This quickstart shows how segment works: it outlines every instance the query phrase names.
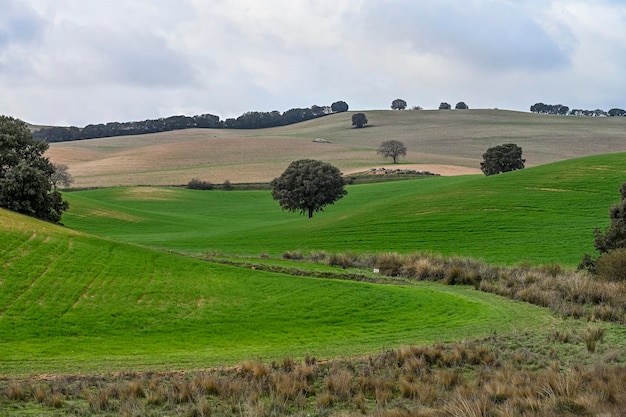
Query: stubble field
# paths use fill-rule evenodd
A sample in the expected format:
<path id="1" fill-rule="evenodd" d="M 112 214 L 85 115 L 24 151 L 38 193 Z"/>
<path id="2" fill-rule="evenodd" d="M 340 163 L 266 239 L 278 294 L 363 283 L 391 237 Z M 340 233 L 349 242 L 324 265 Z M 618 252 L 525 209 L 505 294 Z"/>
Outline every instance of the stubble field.
<path id="1" fill-rule="evenodd" d="M 528 167 L 589 155 L 625 151 L 626 118 L 563 117 L 497 110 L 439 111 L 366 111 L 369 122 L 363 130 L 351 127 L 351 112 L 337 114 L 294 125 L 276 128 L 247 130 L 195 129 L 146 135 L 97 139 L 52 144 L 47 155 L 54 162 L 67 164 L 75 180 L 74 187 L 99 187 L 137 185 L 182 185 L 195 178 L 219 184 L 226 180 L 236 183 L 267 182 L 279 175 L 295 159 L 308 158 L 324 160 L 331 163 L 347 174 L 391 164 L 375 152 L 382 141 L 393 139 L 404 142 L 408 150 L 407 157 L 400 159 L 403 168 L 428 170 L 442 175 L 457 175 L 479 173 L 483 154 L 487 148 L 505 143 L 515 143 L 522 147 Z M 332 143 L 313 143 L 316 138 L 324 139 Z"/>

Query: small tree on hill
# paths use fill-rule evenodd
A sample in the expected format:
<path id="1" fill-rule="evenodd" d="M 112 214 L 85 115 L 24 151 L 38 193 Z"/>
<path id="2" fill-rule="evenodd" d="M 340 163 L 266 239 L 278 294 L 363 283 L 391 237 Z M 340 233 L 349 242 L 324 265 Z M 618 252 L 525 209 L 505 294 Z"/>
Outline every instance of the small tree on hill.
<path id="1" fill-rule="evenodd" d="M 73 183 L 73 179 L 69 171 L 69 167 L 64 164 L 53 164 L 55 171 L 51 176 L 51 180 L 54 190 L 58 190 L 59 186 L 69 187 Z"/>
<path id="2" fill-rule="evenodd" d="M 395 140 L 390 140 L 382 143 L 376 152 L 386 158 L 392 158 L 395 165 L 398 161 L 399 156 L 405 156 L 407 152 L 407 148 L 402 142 Z"/>
<path id="3" fill-rule="evenodd" d="M 461 101 L 456 104 L 455 109 L 469 109 L 469 108 L 466 103 Z"/>
<path id="4" fill-rule="evenodd" d="M 451 109 L 451 105 L 450 104 L 446 102 L 441 102 L 439 106 L 439 110 L 447 110 Z"/>
<path id="5" fill-rule="evenodd" d="M 5 116 L 0 116 L 0 207 L 51 222 L 59 222 L 64 211 L 68 209 L 68 204 L 54 187 L 58 180 L 53 177 L 57 172 L 56 168 L 47 158 L 43 156 L 49 145 L 45 142 L 34 140 L 27 124 L 20 120 Z"/>
<path id="6" fill-rule="evenodd" d="M 332 204 L 348 193 L 345 189 L 345 181 L 339 169 L 328 163 L 316 160 L 304 159 L 292 162 L 282 175 L 272 180 L 270 184 L 272 188 L 272 198 L 277 200 L 283 209 L 293 212 L 299 211 L 301 214 L 308 213 L 308 218 L 312 217 L 314 212 L 323 211 L 324 206 Z"/>
<path id="7" fill-rule="evenodd" d="M 352 125 L 356 127 L 356 128 L 360 128 L 364 127 L 364 125 L 368 123 L 367 116 L 363 113 L 356 113 L 352 115 Z"/>
<path id="8" fill-rule="evenodd" d="M 522 148 L 514 144 L 505 144 L 489 148 L 483 155 L 484 161 L 480 163 L 482 172 L 487 176 L 505 172 L 507 172 L 524 168 L 525 159 L 522 159 Z"/>
<path id="9" fill-rule="evenodd" d="M 407 102 L 404 100 L 399 98 L 394 100 L 393 100 L 391 105 L 391 109 L 396 110 L 404 110 L 407 106 Z"/>

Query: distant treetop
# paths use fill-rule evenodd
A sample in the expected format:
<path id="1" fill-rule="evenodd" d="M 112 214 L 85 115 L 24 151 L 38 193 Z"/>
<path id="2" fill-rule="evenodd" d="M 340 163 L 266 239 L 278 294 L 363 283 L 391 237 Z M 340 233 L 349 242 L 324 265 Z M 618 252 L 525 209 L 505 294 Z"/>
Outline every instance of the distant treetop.
<path id="1" fill-rule="evenodd" d="M 530 107 L 530 111 L 534 113 L 544 114 L 561 115 L 579 116 L 602 117 L 626 117 L 626 110 L 618 108 L 611 108 L 608 112 L 601 109 L 590 110 L 580 109 L 571 109 L 567 106 L 560 104 L 552 105 L 546 104 L 539 102 L 541 103 L 536 103 Z"/>
<path id="2" fill-rule="evenodd" d="M 337 101 L 333 103 L 332 102 L 331 109 L 333 113 L 347 112 L 349 108 L 348 104 L 344 101 Z"/>
<path id="3" fill-rule="evenodd" d="M 393 100 L 391 105 L 391 109 L 396 110 L 403 110 L 407 107 L 407 103 L 405 100 L 398 98 L 394 100 Z"/>

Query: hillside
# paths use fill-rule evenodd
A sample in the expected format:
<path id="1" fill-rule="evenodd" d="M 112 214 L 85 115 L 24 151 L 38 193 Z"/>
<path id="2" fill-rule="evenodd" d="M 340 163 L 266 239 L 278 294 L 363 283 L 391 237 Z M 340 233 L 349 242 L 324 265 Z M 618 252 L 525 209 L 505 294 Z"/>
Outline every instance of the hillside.
<path id="1" fill-rule="evenodd" d="M 348 356 L 380 351 L 385 346 L 455 340 L 469 335 L 480 336 L 527 326 L 529 316 L 534 327 L 553 321 L 546 311 L 479 292 L 434 284 L 399 286 L 292 276 L 220 265 L 95 237 L 0 210 L 0 375 L 97 370 L 199 368 L 228 364 L 250 358 L 278 359 L 288 356 L 303 357 L 307 352 L 320 357 Z"/>
<path id="2" fill-rule="evenodd" d="M 218 183 L 228 180 L 232 182 L 266 182 L 279 175 L 292 160 L 303 158 L 321 159 L 336 164 L 345 174 L 390 165 L 375 152 L 381 141 L 392 139 L 402 140 L 408 148 L 408 155 L 401 160 L 403 166 L 427 170 L 444 175 L 480 173 L 479 167 L 484 151 L 491 146 L 512 142 L 522 146 L 528 167 L 584 156 L 626 151 L 626 118 L 567 117 L 495 110 L 431 111 L 365 111 L 370 123 L 364 129 L 354 129 L 351 125 L 352 112 L 341 113 L 293 125 L 276 128 L 253 130 L 193 129 L 145 135 L 97 139 L 52 144 L 47 155 L 54 162 L 67 164 L 75 180 L 75 187 L 134 185 L 183 185 L 193 178 Z M 331 144 L 313 143 L 315 138 L 327 139 Z"/>
<path id="3" fill-rule="evenodd" d="M 608 208 L 619 200 L 619 186 L 625 179 L 624 162 L 626 154 L 620 153 L 568 160 L 489 177 L 483 175 L 428 178 L 387 183 L 348 186 L 348 195 L 311 219 L 281 210 L 268 191 L 199 191 L 176 188 L 159 188 L 149 187 L 104 189 L 65 193 L 71 208 L 63 217 L 69 227 L 133 243 L 199 254 L 216 252 L 257 256 L 261 254 L 281 255 L 284 251 L 373 252 L 402 252 L 429 251 L 450 255 L 468 256 L 497 263 L 557 263 L 576 266 L 584 253 L 593 253 L 593 229 L 608 224 Z"/>

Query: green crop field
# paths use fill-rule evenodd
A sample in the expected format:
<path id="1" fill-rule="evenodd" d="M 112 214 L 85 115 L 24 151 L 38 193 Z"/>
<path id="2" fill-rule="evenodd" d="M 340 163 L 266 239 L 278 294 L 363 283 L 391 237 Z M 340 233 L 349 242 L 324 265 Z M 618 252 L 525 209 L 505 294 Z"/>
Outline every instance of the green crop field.
<path id="1" fill-rule="evenodd" d="M 175 188 L 115 188 L 66 193 L 71 209 L 63 217 L 68 227 L 128 242 L 196 254 L 216 252 L 241 255 L 278 255 L 288 250 L 343 252 L 403 252 L 428 251 L 451 255 L 468 256 L 494 263 L 511 264 L 526 262 L 536 264 L 553 262 L 571 266 L 577 265 L 583 254 L 593 252 L 593 228 L 608 225 L 608 208 L 619 200 L 619 187 L 626 178 L 626 154 L 618 153 L 570 160 L 489 177 L 481 176 L 438 177 L 387 183 L 350 186 L 348 195 L 311 219 L 293 213 L 283 212 L 267 191 L 198 191 Z"/>
<path id="2" fill-rule="evenodd" d="M 377 352 L 387 346 L 448 341 L 522 328 L 544 326 L 553 320 L 546 310 L 461 287 L 448 287 L 436 284 L 398 286 L 298 277 L 220 265 L 87 235 L 0 210 L 0 287 L 0 374 L 17 374 L 100 371 L 126 369 L 179 369 L 217 366 L 251 358 L 275 359 L 288 356 L 301 357 L 308 353 L 324 358 Z"/>

